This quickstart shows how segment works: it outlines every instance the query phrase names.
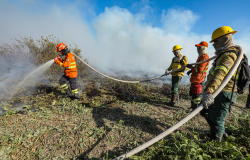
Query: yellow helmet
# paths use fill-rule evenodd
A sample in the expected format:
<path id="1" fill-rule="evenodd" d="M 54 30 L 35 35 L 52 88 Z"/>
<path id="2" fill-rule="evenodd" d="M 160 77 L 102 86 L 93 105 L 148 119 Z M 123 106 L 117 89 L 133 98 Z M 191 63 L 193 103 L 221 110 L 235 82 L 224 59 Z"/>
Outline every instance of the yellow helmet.
<path id="1" fill-rule="evenodd" d="M 177 51 L 175 50 L 183 49 L 183 47 L 182 49 L 180 45 L 176 45 L 173 47 L 173 51 L 171 52 Z"/>
<path id="2" fill-rule="evenodd" d="M 212 41 L 211 39 L 210 43 L 214 42 L 214 40 L 224 35 L 231 33 L 233 34 L 237 32 L 238 31 L 233 31 L 233 29 L 231 27 L 227 26 L 223 26 L 219 28 L 218 28 L 213 32 L 212 37 Z"/>

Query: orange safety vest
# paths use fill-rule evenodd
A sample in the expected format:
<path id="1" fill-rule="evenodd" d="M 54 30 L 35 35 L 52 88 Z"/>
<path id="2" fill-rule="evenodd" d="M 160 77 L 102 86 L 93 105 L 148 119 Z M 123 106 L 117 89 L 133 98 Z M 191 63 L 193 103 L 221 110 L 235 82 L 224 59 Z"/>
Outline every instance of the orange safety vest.
<path id="1" fill-rule="evenodd" d="M 209 65 L 209 62 L 207 62 L 197 65 L 194 66 L 196 67 L 192 67 L 191 70 L 192 70 L 192 74 L 190 80 L 191 83 L 200 83 L 204 81 L 205 80 Z M 207 54 L 204 54 L 198 58 L 196 62 L 199 62 L 204 61 L 210 58 L 209 57 Z"/>
<path id="2" fill-rule="evenodd" d="M 62 59 L 58 60 L 60 59 L 55 60 L 55 63 L 65 68 L 65 72 L 64 70 L 65 76 L 66 76 L 70 78 L 76 78 L 77 76 L 77 70 L 75 58 L 73 54 L 71 53 L 67 53 L 66 57 L 65 55 L 65 60 Z"/>

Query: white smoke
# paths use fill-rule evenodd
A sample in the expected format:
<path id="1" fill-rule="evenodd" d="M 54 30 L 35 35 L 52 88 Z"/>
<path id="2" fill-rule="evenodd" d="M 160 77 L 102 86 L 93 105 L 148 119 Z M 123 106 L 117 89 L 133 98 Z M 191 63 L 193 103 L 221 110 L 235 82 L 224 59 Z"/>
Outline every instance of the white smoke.
<path id="1" fill-rule="evenodd" d="M 198 17 L 189 10 L 172 9 L 167 12 L 163 11 L 162 21 L 163 21 L 163 28 L 153 27 L 149 24 L 144 23 L 140 15 L 133 15 L 129 10 L 120 8 L 116 6 L 109 8 L 105 8 L 104 13 L 100 14 L 93 22 L 96 33 L 94 44 L 95 47 L 85 48 L 83 55 L 87 54 L 89 58 L 90 64 L 101 70 L 106 72 L 110 69 L 130 71 L 142 71 L 148 73 L 163 74 L 165 69 L 169 67 L 173 56 L 172 49 L 173 46 L 178 44 L 183 47 L 182 53 L 188 57 L 190 62 L 196 61 L 198 55 L 196 49 L 195 44 L 199 43 L 202 40 L 208 40 L 209 36 L 205 35 L 201 36 L 189 32 L 192 26 L 198 18 Z M 179 17 L 182 22 L 175 23 L 174 20 L 175 16 Z M 91 50 L 91 54 L 87 53 Z M 173 16 L 173 19 L 169 18 Z"/>

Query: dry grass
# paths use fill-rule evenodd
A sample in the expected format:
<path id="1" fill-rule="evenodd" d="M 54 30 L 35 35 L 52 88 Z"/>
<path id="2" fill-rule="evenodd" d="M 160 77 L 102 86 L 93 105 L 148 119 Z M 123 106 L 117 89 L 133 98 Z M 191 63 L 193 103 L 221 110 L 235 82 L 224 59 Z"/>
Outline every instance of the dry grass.
<path id="1" fill-rule="evenodd" d="M 182 86 L 181 102 L 179 106 L 172 107 L 165 104 L 169 100 L 169 95 L 164 90 L 168 89 L 169 85 L 163 85 L 162 88 L 151 86 L 152 90 L 140 89 L 147 86 L 142 84 L 134 85 L 113 83 L 102 85 L 97 89 L 94 83 L 89 82 L 86 88 L 82 93 L 79 102 L 70 98 L 62 99 L 60 96 L 60 88 L 45 86 L 39 90 L 32 96 L 13 99 L 10 103 L 12 105 L 25 102 L 28 109 L 27 111 L 15 113 L 8 110 L 0 120 L 1 125 L 0 138 L 0 146 L 1 144 L 0 155 L 2 158 L 13 159 L 51 159 L 55 158 L 70 159 L 107 159 L 115 157 L 151 139 L 176 123 L 188 114 L 190 101 L 187 94 L 187 87 Z M 177 130 L 191 136 L 194 131 L 199 133 L 203 140 L 206 140 L 205 135 L 208 131 L 208 126 L 204 119 L 199 114 Z M 244 108 L 246 95 L 242 95 L 237 103 L 227 118 L 227 124 L 235 123 L 235 117 L 247 111 Z M 39 111 L 31 112 L 31 108 L 39 109 Z M 134 94 L 137 90 L 137 95 Z"/>

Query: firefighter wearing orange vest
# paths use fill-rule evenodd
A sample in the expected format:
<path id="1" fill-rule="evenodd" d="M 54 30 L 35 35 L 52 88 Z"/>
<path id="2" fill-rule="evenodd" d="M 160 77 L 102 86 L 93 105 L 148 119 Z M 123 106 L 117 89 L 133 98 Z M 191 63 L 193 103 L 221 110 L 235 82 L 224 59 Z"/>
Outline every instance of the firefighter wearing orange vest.
<path id="1" fill-rule="evenodd" d="M 189 93 L 192 98 L 191 101 L 191 107 L 193 110 L 197 108 L 201 100 L 202 87 L 203 83 L 205 80 L 209 65 L 209 61 L 204 63 L 193 66 L 189 64 L 188 63 L 187 67 L 192 69 L 187 72 L 188 76 L 192 72 L 190 80 L 191 84 L 190 91 Z M 204 41 L 199 42 L 201 43 L 194 45 L 197 47 L 198 57 L 196 63 L 199 62 L 209 59 L 209 55 L 208 57 L 207 52 L 208 43 Z"/>
<path id="2" fill-rule="evenodd" d="M 75 58 L 68 48 L 64 43 L 59 43 L 56 48 L 59 53 L 60 51 L 62 55 L 65 55 L 65 59 L 63 60 L 62 58 L 56 57 L 55 59 L 55 63 L 65 68 L 64 74 L 59 81 L 59 82 L 61 86 L 66 92 L 66 93 L 63 97 L 65 98 L 71 96 L 72 96 L 67 84 L 65 83 L 68 81 L 69 81 L 71 89 L 71 90 L 74 94 L 75 99 L 79 99 L 79 95 L 77 87 L 77 79 L 76 81 L 77 75 L 77 70 Z"/>

